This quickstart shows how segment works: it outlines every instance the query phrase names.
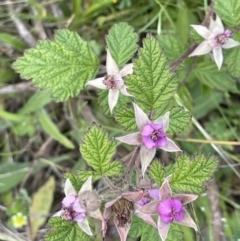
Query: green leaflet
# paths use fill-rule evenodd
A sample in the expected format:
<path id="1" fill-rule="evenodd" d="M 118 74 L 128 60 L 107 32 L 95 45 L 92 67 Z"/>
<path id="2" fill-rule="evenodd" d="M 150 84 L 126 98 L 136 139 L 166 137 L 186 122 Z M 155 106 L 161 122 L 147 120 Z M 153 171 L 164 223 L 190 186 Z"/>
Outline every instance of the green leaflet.
<path id="1" fill-rule="evenodd" d="M 101 175 L 111 176 L 118 175 L 121 171 L 122 165 L 121 163 L 117 161 L 111 162 L 111 160 L 116 151 L 116 145 L 115 141 L 109 140 L 108 137 L 107 133 L 100 127 L 95 124 L 93 124 L 90 128 L 86 134 L 84 138 L 84 143 L 80 145 L 80 153 L 81 151 L 83 157 L 87 162 L 94 170 L 96 172 Z"/>
<path id="2" fill-rule="evenodd" d="M 149 170 L 150 177 L 154 180 L 159 187 L 161 186 L 164 180 L 164 170 L 162 165 L 159 160 L 157 160 L 155 159 L 151 164 Z"/>
<path id="3" fill-rule="evenodd" d="M 205 62 L 207 63 L 202 63 L 197 65 L 193 70 L 193 72 L 198 79 L 205 85 L 209 86 L 212 89 L 214 89 L 226 92 L 229 91 L 237 93 L 236 80 L 234 79 L 228 74 L 223 66 L 220 71 L 217 68 L 216 64 L 215 63 L 211 63 Z M 232 60 L 228 59 L 228 63 L 232 61 L 232 65 L 231 63 L 230 66 L 234 66 L 238 68 L 236 62 L 236 58 L 240 57 L 240 51 L 239 53 L 240 48 L 234 48 L 233 51 L 235 53 L 237 52 L 238 55 L 234 54 L 235 55 L 231 57 L 228 55 L 231 59 Z"/>
<path id="4" fill-rule="evenodd" d="M 124 109 L 124 110 L 117 112 L 117 114 L 115 116 L 116 121 L 121 125 L 128 131 L 136 131 L 137 129 L 136 121 L 135 118 L 133 109 Z"/>
<path id="5" fill-rule="evenodd" d="M 73 173 L 66 173 L 64 176 L 66 179 L 69 178 L 76 192 L 77 193 L 78 193 L 80 189 L 84 182 L 85 181 L 86 181 L 89 176 L 90 176 L 92 175 L 87 176 L 85 180 L 81 180 L 78 175 L 77 175 Z"/>
<path id="6" fill-rule="evenodd" d="M 173 107 L 170 111 L 170 119 L 169 128 L 167 132 L 172 134 L 181 132 L 189 123 L 191 119 L 191 115 L 189 111 L 185 111 L 183 107 Z M 121 125 L 127 130 L 130 131 L 134 131 L 138 130 L 135 119 L 134 112 L 132 109 L 124 109 L 124 110 L 117 112 L 115 116 L 116 121 Z"/>
<path id="7" fill-rule="evenodd" d="M 123 22 L 115 24 L 110 30 L 106 38 L 107 45 L 113 58 L 116 62 L 119 67 L 122 67 L 126 62 L 130 60 L 130 59 L 134 54 L 137 50 L 138 45 L 137 47 L 138 36 L 135 32 L 134 34 L 134 29 L 129 25 L 126 23 Z"/>
<path id="8" fill-rule="evenodd" d="M 32 79 L 35 86 L 41 88 L 52 88 L 52 95 L 56 101 L 65 101 L 70 97 L 76 96 L 83 88 L 87 80 L 94 78 L 98 70 L 98 60 L 97 58 L 89 46 L 87 42 L 83 41 L 77 33 L 64 29 L 62 30 L 58 30 L 55 36 L 55 41 L 44 40 L 38 42 L 36 48 L 27 50 L 23 57 L 18 58 L 16 62 L 13 65 L 16 71 L 20 73 L 23 78 L 28 79 Z"/>
<path id="9" fill-rule="evenodd" d="M 167 132 L 170 133 L 179 133 L 183 131 L 184 127 L 188 125 L 191 120 L 191 113 L 187 111 L 185 111 L 183 107 L 173 107 L 170 111 L 170 119 L 169 128 Z"/>
<path id="10" fill-rule="evenodd" d="M 170 182 L 172 188 L 179 192 L 183 192 L 199 194 L 203 193 L 206 189 L 204 183 L 211 179 L 214 173 L 218 166 L 218 160 L 216 157 L 212 156 L 196 155 L 191 158 L 185 154 L 183 154 L 177 158 L 173 172 Z"/>
<path id="11" fill-rule="evenodd" d="M 228 70 L 232 76 L 239 78 L 240 76 L 240 70 L 239 66 L 240 56 L 240 48 L 239 46 L 231 49 L 228 49 L 224 52 L 226 53 L 224 57 L 224 63 L 226 63 Z M 240 40 L 240 33 L 238 32 L 237 32 L 233 35 L 233 39 L 239 42 Z"/>
<path id="12" fill-rule="evenodd" d="M 214 9 L 216 12 L 220 17 L 227 25 L 231 27 L 235 27 L 239 25 L 240 23 L 240 14 L 239 16 L 240 8 L 240 1 L 238 0 L 230 0 L 226 1 L 220 0 L 215 0 L 214 3 Z"/>
<path id="13" fill-rule="evenodd" d="M 128 87 L 129 93 L 133 95 L 137 104 L 144 108 L 144 111 L 152 111 L 157 109 L 161 107 L 161 105 L 170 99 L 176 91 L 178 84 L 178 79 L 175 73 L 169 73 L 169 66 L 166 58 L 163 52 L 160 48 L 157 40 L 149 34 L 143 42 L 143 48 L 140 49 L 138 59 L 133 61 L 134 67 L 134 73 L 131 75 L 126 77 L 126 84 Z"/>
<path id="14" fill-rule="evenodd" d="M 157 228 L 154 227 L 135 216 L 134 215 L 132 222 L 128 236 L 128 237 L 135 238 L 142 236 L 141 237 L 140 241 L 161 241 Z M 171 224 L 167 239 L 165 240 L 168 241 L 181 241 L 183 240 L 183 236 L 176 224 Z"/>
<path id="15" fill-rule="evenodd" d="M 46 241 L 70 241 L 77 240 L 92 241 L 96 240 L 94 236 L 89 236 L 84 232 L 81 230 L 77 223 L 78 222 L 72 222 L 72 223 L 59 217 L 54 217 L 49 220 L 48 224 L 49 228 L 50 228 L 48 232 L 45 236 Z"/>

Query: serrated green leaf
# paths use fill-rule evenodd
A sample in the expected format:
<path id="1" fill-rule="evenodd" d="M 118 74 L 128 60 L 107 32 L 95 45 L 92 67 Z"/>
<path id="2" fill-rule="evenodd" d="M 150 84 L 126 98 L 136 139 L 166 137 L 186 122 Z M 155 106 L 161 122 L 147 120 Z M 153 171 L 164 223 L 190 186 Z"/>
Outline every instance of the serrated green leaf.
<path id="1" fill-rule="evenodd" d="M 58 128 L 53 122 L 46 111 L 42 109 L 38 113 L 38 120 L 42 127 L 45 132 L 47 133 L 54 139 L 66 147 L 72 149 L 74 148 L 74 144 L 66 137 L 62 134 L 60 132 Z"/>
<path id="2" fill-rule="evenodd" d="M 164 180 L 164 170 L 162 165 L 159 160 L 154 160 L 151 164 L 149 170 L 150 177 L 155 181 L 158 186 L 161 186 Z"/>
<path id="3" fill-rule="evenodd" d="M 81 230 L 77 223 L 78 222 L 70 222 L 59 217 L 54 217 L 49 220 L 48 224 L 49 228 L 50 228 L 48 232 L 45 236 L 46 241 L 72 241 L 76 240 L 89 241 L 94 241 L 96 237 L 90 236 L 89 236 L 84 232 Z"/>
<path id="4" fill-rule="evenodd" d="M 133 109 L 124 109 L 124 110 L 117 112 L 115 116 L 116 121 L 121 125 L 128 131 L 133 131 L 138 129 L 136 123 L 135 117 Z"/>
<path id="5" fill-rule="evenodd" d="M 120 163 L 116 162 L 110 162 L 112 158 L 116 151 L 116 145 L 115 141 L 109 140 L 108 137 L 107 133 L 100 127 L 95 124 L 93 124 L 90 128 L 86 134 L 84 138 L 84 143 L 80 145 L 80 153 L 81 151 L 83 157 L 87 162 L 97 173 L 101 173 L 101 175 L 111 176 L 113 175 L 117 175 L 119 172 L 121 167 Z"/>
<path id="6" fill-rule="evenodd" d="M 183 107 L 173 107 L 170 111 L 170 120 L 168 132 L 171 133 L 178 133 L 182 131 L 186 125 L 188 125 L 191 119 L 191 114 L 187 111 L 185 111 Z M 133 109 L 124 109 L 124 110 L 117 112 L 115 116 L 116 121 L 121 125 L 128 131 L 133 131 L 138 129 L 136 123 L 135 117 Z M 161 113 L 162 115 L 166 112 L 164 111 L 165 112 Z"/>
<path id="7" fill-rule="evenodd" d="M 205 182 L 211 179 L 218 166 L 218 162 L 219 162 L 217 158 L 213 156 L 208 156 L 200 155 L 194 156 L 191 158 L 185 154 L 183 154 L 176 159 L 176 161 L 171 180 L 170 181 L 171 187 L 179 192 L 200 194 L 205 191 Z"/>
<path id="8" fill-rule="evenodd" d="M 80 189 L 84 182 L 85 181 L 86 181 L 89 176 L 92 176 L 90 175 L 85 178 L 87 179 L 81 180 L 79 176 L 79 175 L 72 173 L 66 173 L 64 176 L 66 179 L 69 178 L 76 192 L 77 193 L 78 193 Z"/>
<path id="9" fill-rule="evenodd" d="M 163 34 L 159 35 L 159 42 L 160 46 L 164 49 L 164 52 L 169 59 L 169 60 L 173 61 L 177 59 L 182 53 L 184 50 L 181 43 L 179 39 L 176 35 L 170 34 Z"/>
<path id="10" fill-rule="evenodd" d="M 240 56 L 240 47 L 234 47 L 236 48 L 228 49 L 226 52 L 226 54 L 224 58 L 224 62 L 227 66 L 227 68 L 230 74 L 231 75 L 238 78 L 240 77 L 240 70 L 239 66 Z M 240 40 L 240 36 L 239 35 L 238 41 Z M 228 78 L 230 77 L 228 73 Z M 230 82 L 229 87 L 231 84 Z"/>
<path id="11" fill-rule="evenodd" d="M 169 128 L 167 132 L 172 133 L 180 133 L 182 130 L 183 132 L 184 127 L 188 125 L 191 120 L 191 113 L 187 111 L 182 107 L 173 107 L 170 111 L 170 117 Z"/>
<path id="12" fill-rule="evenodd" d="M 128 236 L 128 237 L 135 238 L 142 236 L 141 237 L 140 241 L 153 241 L 151 240 L 157 241 L 161 241 L 161 239 L 158 232 L 158 229 L 148 224 L 141 219 L 135 216 L 134 216 L 132 221 Z M 183 235 L 179 230 L 179 229 L 176 224 L 171 224 L 170 228 L 166 241 L 182 241 L 183 239 Z M 156 220 L 157 218 L 158 217 L 153 218 Z"/>
<path id="13" fill-rule="evenodd" d="M 137 50 L 138 45 L 137 47 L 138 36 L 134 31 L 134 29 L 129 25 L 126 23 L 123 22 L 115 24 L 110 30 L 106 38 L 107 45 L 113 58 L 116 62 L 119 67 L 123 66 L 134 54 Z"/>
<path id="14" fill-rule="evenodd" d="M 61 30 L 58 30 L 55 36 L 55 42 L 47 40 L 39 41 L 36 48 L 27 50 L 22 58 L 21 56 L 13 65 L 17 72 L 19 72 L 24 79 L 33 79 L 33 84 L 38 87 L 43 88 L 52 88 L 52 92 L 53 96 L 56 101 L 64 101 L 71 97 L 75 97 L 84 86 L 87 80 L 92 79 L 96 74 L 98 70 L 98 60 L 97 58 L 89 46 L 87 42 L 83 41 L 77 33 L 65 29 Z"/>
<path id="15" fill-rule="evenodd" d="M 108 102 L 108 95 L 109 91 L 100 90 L 99 92 L 98 90 L 99 95 L 98 100 L 99 105 L 102 107 L 103 112 L 106 116 L 111 117 L 111 115 Z M 116 105 L 113 110 L 113 114 L 116 113 L 124 108 L 131 102 L 131 98 L 128 97 L 121 94 L 119 94 L 119 97 Z"/>
<path id="16" fill-rule="evenodd" d="M 214 9 L 216 12 L 220 17 L 227 25 L 231 27 L 235 27 L 239 25 L 240 23 L 240 14 L 239 16 L 240 8 L 240 1 L 238 0 L 230 0 L 226 1 L 220 0 L 215 0 L 214 3 Z"/>
<path id="17" fill-rule="evenodd" d="M 170 73 L 169 68 L 166 57 L 163 52 L 160 48 L 157 40 L 152 36 L 149 33 L 146 38 L 143 42 L 143 48 L 140 49 L 138 59 L 133 61 L 134 69 L 134 73 L 126 77 L 126 84 L 128 87 L 128 92 L 134 96 L 137 104 L 144 107 L 145 110 L 151 111 L 161 107 L 161 105 L 170 99 L 176 91 L 178 83 L 178 79 L 175 73 Z"/>
<path id="18" fill-rule="evenodd" d="M 219 71 L 215 63 L 201 63 L 203 64 L 199 64 L 194 68 L 193 72 L 198 79 L 204 84 L 208 86 L 212 89 L 214 89 L 226 92 L 227 91 L 229 91 L 237 93 L 238 91 L 236 85 L 236 80 L 233 79 L 222 67 L 220 71 Z M 235 63 L 230 64 L 230 66 L 236 65 L 236 61 L 237 55 L 234 55 L 235 59 L 234 58 Z M 240 51 L 240 48 L 234 48 L 234 51 L 236 51 L 240 54 L 237 50 L 239 49 Z M 231 62 L 230 58 L 228 61 L 230 60 Z"/>

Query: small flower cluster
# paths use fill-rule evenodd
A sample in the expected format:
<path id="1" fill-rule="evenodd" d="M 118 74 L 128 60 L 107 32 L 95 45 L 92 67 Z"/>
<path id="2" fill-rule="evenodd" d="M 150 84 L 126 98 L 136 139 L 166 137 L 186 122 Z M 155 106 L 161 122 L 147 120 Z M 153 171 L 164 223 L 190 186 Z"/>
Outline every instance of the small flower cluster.
<path id="1" fill-rule="evenodd" d="M 88 222 L 87 216 L 89 216 L 102 220 L 102 215 L 99 208 L 100 204 L 100 199 L 96 191 L 92 190 L 92 177 L 90 176 L 87 180 L 82 186 L 77 194 L 70 180 L 71 179 L 66 179 L 64 191 L 66 196 L 62 202 L 62 209 L 52 216 L 59 216 L 68 221 L 72 222 L 76 221 L 82 230 L 89 235 L 93 235 Z"/>

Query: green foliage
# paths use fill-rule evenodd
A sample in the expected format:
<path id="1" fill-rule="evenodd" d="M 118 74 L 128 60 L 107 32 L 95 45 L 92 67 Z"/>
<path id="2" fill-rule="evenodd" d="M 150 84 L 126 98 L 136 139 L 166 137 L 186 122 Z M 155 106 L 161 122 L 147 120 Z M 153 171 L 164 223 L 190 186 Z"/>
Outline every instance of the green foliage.
<path id="1" fill-rule="evenodd" d="M 132 131 L 137 130 L 137 126 L 136 124 L 135 117 L 133 109 L 124 109 L 124 110 L 117 112 L 117 114 L 115 116 L 116 121 L 120 124 L 128 131 Z"/>
<path id="2" fill-rule="evenodd" d="M 240 23 L 240 14 L 239 16 L 240 8 L 240 1 L 238 0 L 230 0 L 226 1 L 220 0 L 215 0 L 214 3 L 214 9 L 216 12 L 220 17 L 227 25 L 231 27 L 235 27 L 239 25 Z"/>
<path id="3" fill-rule="evenodd" d="M 154 160 L 151 164 L 149 170 L 149 172 L 150 176 L 158 186 L 161 186 L 164 180 L 164 170 L 162 165 L 159 160 Z"/>
<path id="4" fill-rule="evenodd" d="M 220 71 L 218 71 L 215 63 L 211 63 L 205 62 L 200 64 L 199 64 L 195 67 L 193 71 L 195 75 L 201 82 L 202 83 L 208 86 L 212 89 L 214 89 L 226 92 L 227 91 L 229 91 L 237 93 L 236 80 L 235 80 L 228 74 L 224 68 L 223 66 Z M 240 48 L 234 48 L 235 53 L 239 49 L 240 51 Z M 235 56 L 234 63 L 236 60 L 237 56 Z M 233 65 L 230 64 L 230 66 L 237 65 L 235 63 Z M 240 57 L 240 53 L 239 51 L 239 55 Z"/>
<path id="5" fill-rule="evenodd" d="M 111 160 L 116 151 L 116 145 L 115 141 L 109 140 L 108 137 L 107 133 L 100 127 L 95 124 L 93 124 L 90 128 L 86 134 L 84 138 L 84 143 L 80 145 L 80 153 L 81 151 L 83 157 L 87 162 L 98 174 L 102 175 L 111 176 L 117 175 L 121 172 L 122 165 L 121 163 L 117 161 L 111 162 Z"/>
<path id="6" fill-rule="evenodd" d="M 182 131 L 183 131 L 184 127 L 188 125 L 191 120 L 191 113 L 187 111 L 185 111 L 183 107 L 173 107 L 170 111 L 170 119 L 169 128 L 167 132 L 172 133 L 178 133 Z"/>
<path id="7" fill-rule="evenodd" d="M 60 132 L 58 128 L 53 122 L 50 118 L 46 111 L 42 109 L 38 113 L 38 118 L 39 122 L 41 125 L 44 131 L 49 134 L 52 138 L 56 140 L 60 143 L 66 147 L 70 149 L 72 149 L 74 148 L 74 144 L 67 138 L 62 134 Z"/>
<path id="8" fill-rule="evenodd" d="M 238 64 L 240 60 L 240 47 L 238 46 L 239 47 L 235 47 L 226 51 L 225 50 L 226 56 L 224 56 L 224 62 L 227 66 L 229 73 L 227 73 L 235 77 L 239 78 L 240 76 L 240 71 L 239 64 Z M 235 33 L 233 37 L 234 39 L 235 40 L 239 42 L 240 40 L 240 33 L 238 32 L 236 33 Z"/>
<path id="9" fill-rule="evenodd" d="M 96 237 L 90 236 L 89 236 L 84 232 L 81 230 L 77 223 L 78 222 L 72 222 L 72 223 L 59 217 L 54 217 L 49 220 L 48 224 L 49 228 L 49 232 L 45 235 L 45 239 L 48 241 L 71 241 L 75 240 L 94 241 Z"/>
<path id="10" fill-rule="evenodd" d="M 134 54 L 137 50 L 138 45 L 137 47 L 138 36 L 134 31 L 134 30 L 131 26 L 126 23 L 121 22 L 116 24 L 110 29 L 108 34 L 106 38 L 107 45 L 110 51 L 113 58 L 116 62 L 119 67 L 123 66 Z"/>
<path id="11" fill-rule="evenodd" d="M 166 57 L 163 52 L 160 48 L 157 40 L 149 34 L 143 42 L 143 48 L 140 49 L 138 59 L 133 61 L 134 67 L 134 73 L 131 75 L 126 77 L 126 83 L 128 87 L 129 92 L 134 96 L 137 104 L 144 107 L 144 109 L 150 111 L 158 109 L 164 103 L 170 99 L 176 91 L 178 83 L 178 79 L 175 73 L 170 73 L 169 68 Z"/>
<path id="12" fill-rule="evenodd" d="M 212 156 L 196 155 L 191 158 L 185 154 L 181 154 L 176 160 L 175 167 L 170 181 L 171 187 L 179 192 L 183 192 L 199 194 L 203 193 L 206 189 L 204 183 L 211 179 L 214 173 L 218 166 L 218 160 L 216 157 Z"/>
<path id="13" fill-rule="evenodd" d="M 134 215 L 132 222 L 128 236 L 132 238 L 137 238 L 141 236 L 141 237 L 140 241 L 150 241 L 152 240 L 157 241 L 161 241 L 157 228 L 154 227 L 135 216 Z M 182 241 L 183 239 L 182 233 L 180 232 L 178 228 L 175 224 L 171 224 L 167 239 L 165 240 L 168 241 Z"/>
<path id="14" fill-rule="evenodd" d="M 26 163 L 11 163 L 7 162 L 1 165 L 0 166 L 0 194 L 1 194 L 9 190 L 21 182 L 23 178 L 29 170 L 28 164 Z"/>
<path id="15" fill-rule="evenodd" d="M 99 104 L 102 108 L 103 113 L 107 116 L 110 117 L 111 115 L 108 102 L 108 95 L 109 91 L 105 90 L 101 90 L 97 92 L 99 93 L 98 102 Z M 121 110 L 127 106 L 130 102 L 131 100 L 130 98 L 125 96 L 120 93 L 119 96 L 117 103 L 113 110 L 113 114 Z"/>
<path id="16" fill-rule="evenodd" d="M 183 107 L 173 107 L 170 111 L 170 120 L 168 132 L 171 133 L 178 133 L 182 131 L 189 123 L 191 119 L 191 115 L 189 111 L 185 111 Z M 125 109 L 123 110 L 118 112 L 115 116 L 116 121 L 126 129 L 126 130 L 131 131 L 137 130 L 137 129 L 134 112 L 132 109 Z"/>
<path id="17" fill-rule="evenodd" d="M 78 193 L 80 189 L 84 182 L 85 180 L 86 182 L 87 178 L 91 175 L 87 176 L 88 177 L 84 180 L 81 180 L 79 176 L 77 174 L 71 173 L 66 173 L 64 177 L 67 179 L 68 178 L 69 178 L 76 192 L 77 193 Z"/>
<path id="18" fill-rule="evenodd" d="M 87 42 L 83 41 L 77 33 L 64 29 L 62 30 L 58 30 L 55 36 L 55 42 L 47 40 L 39 41 L 35 49 L 31 49 L 26 51 L 24 56 L 19 58 L 13 65 L 17 72 L 19 72 L 24 79 L 33 79 L 33 83 L 36 87 L 43 88 L 52 88 L 52 95 L 56 101 L 65 101 L 70 97 L 76 96 L 83 88 L 86 81 L 93 78 L 96 74 L 98 70 L 98 60 L 89 46 Z"/>

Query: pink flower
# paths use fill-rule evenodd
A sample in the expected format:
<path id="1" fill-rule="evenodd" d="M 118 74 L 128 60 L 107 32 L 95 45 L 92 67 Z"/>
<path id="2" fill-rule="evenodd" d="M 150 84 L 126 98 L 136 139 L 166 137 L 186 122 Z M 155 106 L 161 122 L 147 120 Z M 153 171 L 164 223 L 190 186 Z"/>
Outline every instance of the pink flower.
<path id="1" fill-rule="evenodd" d="M 123 77 L 133 73 L 133 64 L 127 64 L 123 69 L 119 71 L 119 69 L 116 63 L 112 57 L 110 52 L 107 48 L 107 53 L 106 64 L 107 74 L 105 77 L 101 77 L 93 80 L 88 81 L 86 85 L 90 85 L 96 87 L 100 89 L 108 89 L 109 91 L 108 98 L 108 102 L 110 109 L 111 114 L 113 112 L 112 111 L 116 104 L 119 96 L 119 92 L 126 96 L 132 96 L 127 92 L 127 88 L 124 84 Z"/>
<path id="2" fill-rule="evenodd" d="M 106 203 L 103 215 L 104 219 L 103 224 L 104 229 L 103 230 L 103 237 L 105 237 L 106 229 L 107 229 L 106 222 L 110 217 L 113 212 L 114 218 L 114 222 L 120 237 L 121 241 L 126 241 L 127 237 L 130 227 L 133 213 L 135 213 L 137 216 L 155 227 L 156 227 L 156 225 L 154 221 L 151 217 L 150 215 L 139 212 L 139 208 L 142 206 L 137 202 L 143 199 L 146 192 L 144 191 L 140 191 L 138 192 L 133 192 L 123 193 L 123 194 L 112 201 Z"/>
<path id="3" fill-rule="evenodd" d="M 198 197 L 197 195 L 187 194 L 177 194 L 172 196 L 171 188 L 170 188 L 168 179 L 166 179 L 159 190 L 159 194 L 156 196 L 156 189 L 152 190 L 151 195 L 159 198 L 145 205 L 139 209 L 140 212 L 151 215 L 158 214 L 158 221 L 157 226 L 160 237 L 164 241 L 166 240 L 171 223 L 174 222 L 187 226 L 191 227 L 197 230 L 197 226 L 186 210 L 184 209 L 184 205 L 193 201 Z"/>
<path id="4" fill-rule="evenodd" d="M 98 219 L 102 220 L 102 215 L 99 209 L 100 204 L 100 200 L 96 194 L 92 189 L 92 177 L 90 176 L 87 180 L 82 186 L 79 192 L 77 194 L 69 178 L 66 180 L 65 185 L 64 191 L 66 196 L 62 202 L 62 209 L 52 216 L 59 216 L 71 222 L 76 221 L 82 230 L 89 235 L 93 235 L 90 228 L 88 221 L 87 216 L 91 216 Z"/>
<path id="5" fill-rule="evenodd" d="M 165 115 L 158 118 L 154 121 L 150 121 L 147 115 L 134 103 L 133 103 L 135 115 L 136 122 L 138 127 L 140 131 L 135 133 L 130 134 L 122 137 L 117 137 L 116 139 L 122 142 L 126 143 L 130 145 L 141 145 L 141 152 L 140 150 L 141 158 L 142 171 L 143 176 L 148 166 L 154 157 L 156 153 L 156 149 L 159 148 L 166 151 L 171 152 L 181 151 L 171 139 L 167 137 L 165 133 L 168 129 L 169 125 L 169 116 L 170 112 L 166 112 Z"/>
<path id="6" fill-rule="evenodd" d="M 231 36 L 231 31 L 227 29 L 225 31 L 221 20 L 217 15 L 215 22 L 211 17 L 209 28 L 199 25 L 191 25 L 197 32 L 200 35 L 204 38 L 204 41 L 199 44 L 198 47 L 188 56 L 190 57 L 198 55 L 203 55 L 208 53 L 213 52 L 213 57 L 219 69 L 221 68 L 223 60 L 222 49 L 222 48 L 227 49 L 235 47 L 240 45 L 240 43 L 230 38 Z"/>

